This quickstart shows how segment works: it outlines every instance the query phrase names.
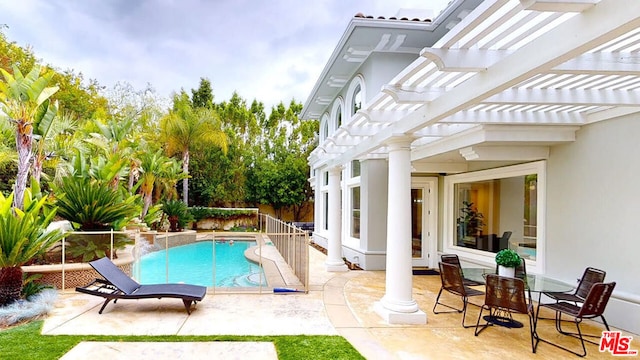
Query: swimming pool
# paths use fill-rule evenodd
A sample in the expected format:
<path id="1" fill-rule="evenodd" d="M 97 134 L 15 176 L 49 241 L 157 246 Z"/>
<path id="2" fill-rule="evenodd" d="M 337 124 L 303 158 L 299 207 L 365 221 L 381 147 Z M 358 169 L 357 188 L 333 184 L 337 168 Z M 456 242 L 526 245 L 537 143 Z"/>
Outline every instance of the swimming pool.
<path id="1" fill-rule="evenodd" d="M 262 268 L 256 264 L 247 260 L 244 255 L 245 250 L 256 245 L 256 241 L 228 240 L 222 241 L 199 241 L 191 244 L 179 246 L 146 254 L 134 264 L 134 274 L 140 284 L 168 283 L 185 283 L 213 287 L 255 287 L 267 285 Z M 215 270 L 212 266 L 215 252 Z"/>

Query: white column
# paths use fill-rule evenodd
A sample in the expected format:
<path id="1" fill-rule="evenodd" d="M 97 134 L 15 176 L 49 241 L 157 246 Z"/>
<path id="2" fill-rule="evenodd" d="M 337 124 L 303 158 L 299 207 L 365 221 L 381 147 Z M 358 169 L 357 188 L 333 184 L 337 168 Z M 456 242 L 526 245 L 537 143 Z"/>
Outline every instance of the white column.
<path id="1" fill-rule="evenodd" d="M 420 310 L 416 302 L 412 297 L 411 205 L 411 173 L 410 150 L 411 138 L 403 136 L 392 138 L 387 144 L 389 151 L 388 209 L 387 214 L 387 241 L 386 264 L 386 288 L 385 295 L 375 306 L 376 312 L 389 323 L 408 324 L 426 324 L 426 314 Z"/>
<path id="2" fill-rule="evenodd" d="M 342 167 L 334 167 L 329 169 L 328 210 L 328 235 L 327 258 L 325 264 L 327 271 L 337 272 L 338 271 L 349 271 L 342 257 L 342 239 L 341 235 L 342 229 L 341 212 L 341 191 L 340 176 Z"/>

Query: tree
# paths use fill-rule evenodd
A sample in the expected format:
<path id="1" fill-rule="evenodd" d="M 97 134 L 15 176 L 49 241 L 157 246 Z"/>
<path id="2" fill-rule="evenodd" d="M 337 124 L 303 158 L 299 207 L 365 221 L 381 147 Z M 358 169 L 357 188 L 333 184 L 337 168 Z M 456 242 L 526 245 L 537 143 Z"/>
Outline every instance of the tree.
<path id="1" fill-rule="evenodd" d="M 192 89 L 192 100 L 193 108 L 200 108 L 213 109 L 214 105 L 213 100 L 214 98 L 212 90 L 210 81 L 206 78 L 200 78 L 200 84 L 198 90 Z"/>
<path id="2" fill-rule="evenodd" d="M 247 188 L 247 199 L 251 202 L 273 205 L 277 217 L 281 217 L 281 211 L 288 208 L 293 210 L 296 222 L 303 216 L 301 212 L 304 203 L 312 198 L 312 190 L 307 180 L 309 175 L 309 168 L 306 160 L 316 143 L 317 121 L 309 120 L 301 121 L 298 116 L 302 108 L 301 104 L 292 101 L 287 108 L 281 103 L 273 109 L 269 117 L 262 120 L 262 132 L 256 145 L 252 151 L 253 157 L 248 161 Z"/>
<path id="3" fill-rule="evenodd" d="M 230 100 L 220 103 L 215 106 L 221 120 L 221 125 L 227 136 L 228 142 L 228 150 L 225 154 L 222 150 L 205 147 L 194 148 L 190 166 L 190 199 L 191 203 L 203 206 L 243 206 L 246 196 L 246 160 L 251 158 L 251 153 L 260 132 L 257 119 L 264 118 L 263 106 L 255 101 L 250 108 L 244 99 L 234 92 Z"/>
<path id="4" fill-rule="evenodd" d="M 53 76 L 53 71 L 45 71 L 40 65 L 36 65 L 25 77 L 17 66 L 13 66 L 13 75 L 2 69 L 0 70 L 6 82 L 0 82 L 0 101 L 1 109 L 15 125 L 16 147 L 18 154 L 18 168 L 15 186 L 14 206 L 22 210 L 23 195 L 27 184 L 31 160 L 33 155 L 32 151 L 34 128 L 45 126 L 52 121 L 57 111 L 57 104 L 51 102 L 50 97 L 59 90 L 57 86 L 50 87 L 48 86 Z"/>
<path id="5" fill-rule="evenodd" d="M 172 163 L 170 159 L 163 155 L 160 150 L 155 153 L 147 153 L 141 158 L 140 169 L 141 174 L 140 179 L 140 189 L 143 199 L 143 207 L 141 215 L 143 219 L 147 214 L 147 212 L 152 203 L 153 190 L 156 181 L 169 171 Z"/>
<path id="6" fill-rule="evenodd" d="M 36 58 L 31 48 L 24 48 L 19 46 L 14 42 L 9 42 L 1 29 L 7 26 L 0 24 L 0 68 L 8 71 L 12 70 L 13 66 L 17 66 L 22 73 L 26 73 L 36 65 Z"/>
<path id="7" fill-rule="evenodd" d="M 227 141 L 226 136 L 220 128 L 220 124 L 218 116 L 215 110 L 204 108 L 194 108 L 191 101 L 184 90 L 180 94 L 176 94 L 173 99 L 173 109 L 169 114 L 161 119 L 160 124 L 160 134 L 161 142 L 165 144 L 165 149 L 169 157 L 177 153 L 181 154 L 181 158 L 183 167 L 183 172 L 189 175 L 190 149 L 196 146 L 216 146 L 222 148 L 226 153 L 227 147 Z M 188 205 L 188 179 L 183 179 L 183 202 Z"/>

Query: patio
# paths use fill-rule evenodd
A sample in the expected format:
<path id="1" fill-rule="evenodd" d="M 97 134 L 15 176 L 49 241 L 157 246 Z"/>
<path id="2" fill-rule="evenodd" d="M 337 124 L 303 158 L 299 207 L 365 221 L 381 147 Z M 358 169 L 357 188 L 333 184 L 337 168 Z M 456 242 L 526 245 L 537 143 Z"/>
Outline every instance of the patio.
<path id="1" fill-rule="evenodd" d="M 190 316 L 186 315 L 181 303 L 165 300 L 122 301 L 106 309 L 104 315 L 98 315 L 97 308 L 102 301 L 97 298 L 73 292 L 62 294 L 51 316 L 46 320 L 42 330 L 45 335 L 75 334 L 204 335 L 229 334 L 256 335 L 288 335 L 292 334 L 327 335 L 341 334 L 367 359 L 468 359 L 523 358 L 538 359 L 576 358 L 575 356 L 544 343 L 538 346 L 537 354 L 531 354 L 528 330 L 493 327 L 486 330 L 477 337 L 473 335 L 473 328 L 463 329 L 460 325 L 461 314 L 432 314 L 431 309 L 440 286 L 439 276 L 422 275 L 413 277 L 413 297 L 427 314 L 428 322 L 422 325 L 388 325 L 374 312 L 372 304 L 384 296 L 385 272 L 379 271 L 326 272 L 324 263 L 326 256 L 314 249 L 310 249 L 310 294 L 209 294 Z M 81 344 L 66 355 L 65 359 L 85 358 L 89 352 L 94 359 L 97 353 L 109 359 L 118 358 L 118 354 L 130 357 L 132 348 L 140 357 L 174 358 L 179 354 L 193 356 L 199 354 L 208 358 L 215 354 L 223 355 L 227 358 L 246 357 L 246 350 L 253 354 L 252 358 L 275 359 L 275 352 L 267 344 L 253 343 L 189 343 L 178 345 L 171 343 L 148 343 L 144 344 L 120 343 L 101 343 Z M 551 321 L 542 321 L 537 330 L 544 337 L 570 346 L 578 343 L 557 334 Z M 588 345 L 586 359 L 611 358 L 611 353 L 599 353 L 597 345 Z M 468 319 L 477 319 L 478 307 L 469 306 Z M 635 338 L 630 349 L 640 349 L 640 342 Z"/>

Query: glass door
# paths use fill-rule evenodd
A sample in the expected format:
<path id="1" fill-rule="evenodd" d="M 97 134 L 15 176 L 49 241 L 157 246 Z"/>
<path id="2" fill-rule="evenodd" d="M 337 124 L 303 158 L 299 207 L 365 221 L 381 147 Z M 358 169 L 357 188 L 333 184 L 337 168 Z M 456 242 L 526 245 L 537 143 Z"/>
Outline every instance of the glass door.
<path id="1" fill-rule="evenodd" d="M 425 260 L 423 238 L 423 228 L 424 188 L 411 188 L 411 202 L 412 232 L 412 254 L 413 266 L 427 266 Z"/>
<path id="2" fill-rule="evenodd" d="M 411 198 L 412 236 L 412 265 L 415 267 L 434 267 L 430 260 L 436 258 L 429 253 L 435 250 L 437 244 L 431 242 L 436 240 L 435 216 L 436 196 L 437 178 L 412 178 Z"/>

